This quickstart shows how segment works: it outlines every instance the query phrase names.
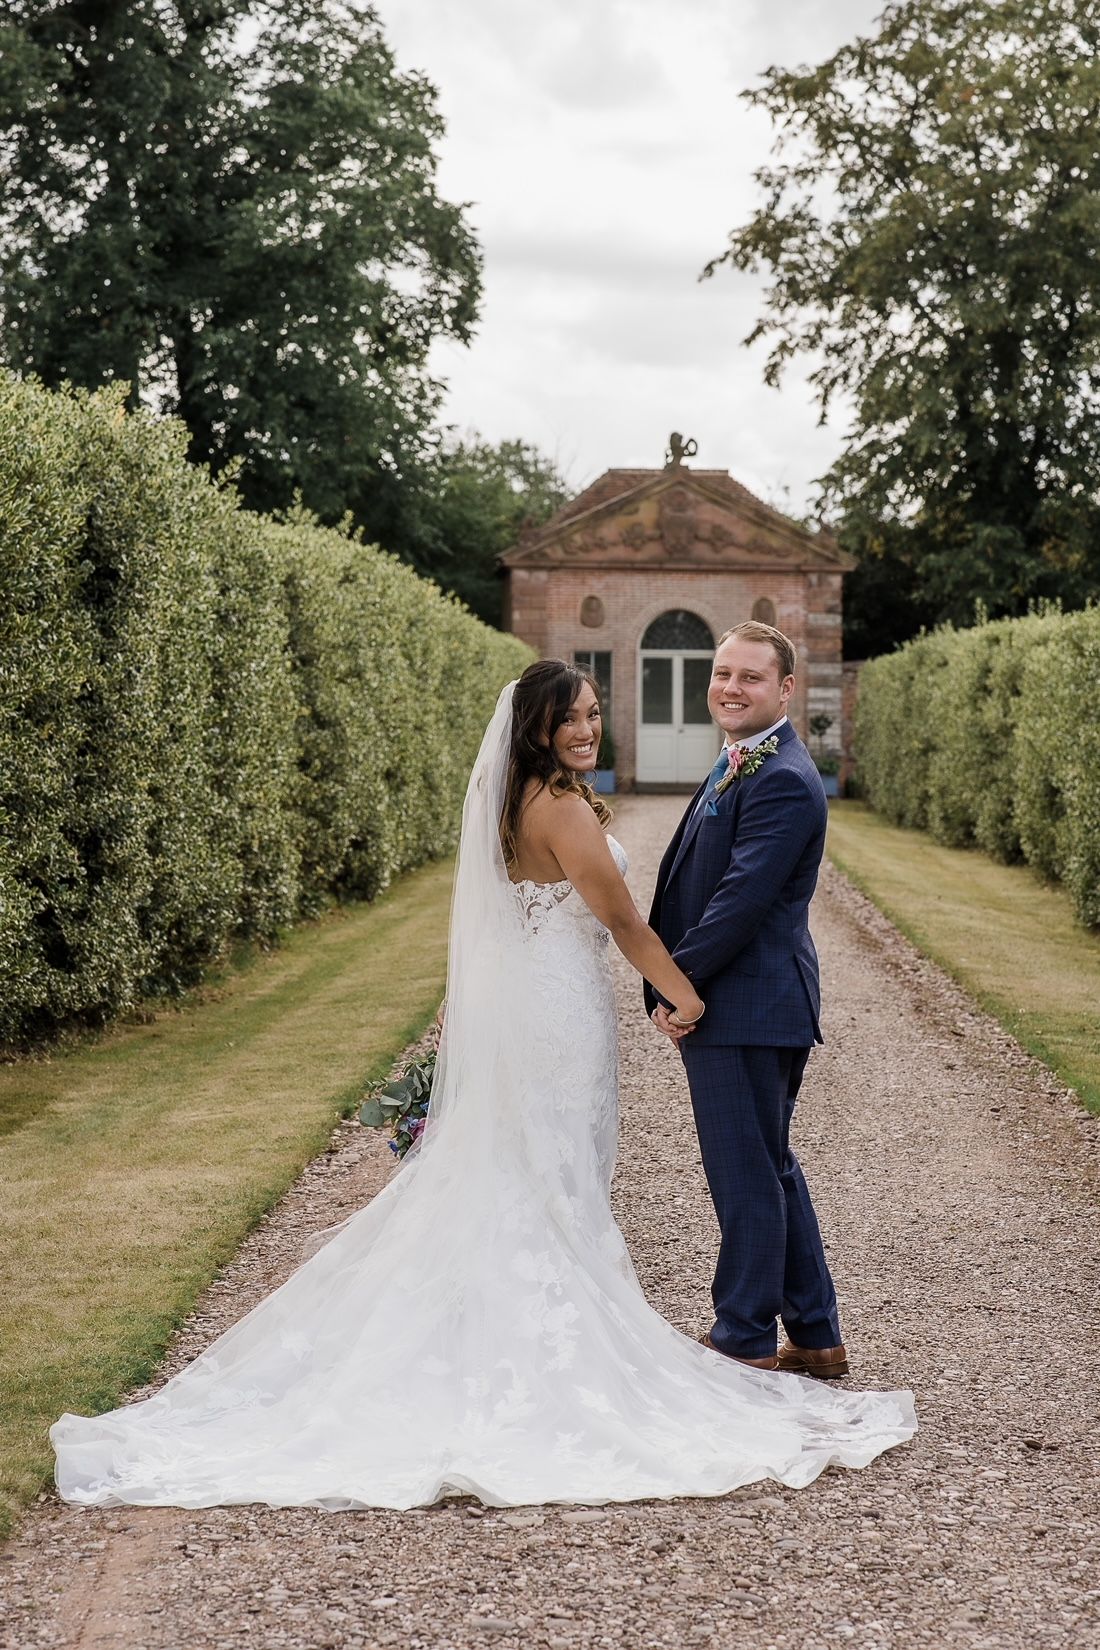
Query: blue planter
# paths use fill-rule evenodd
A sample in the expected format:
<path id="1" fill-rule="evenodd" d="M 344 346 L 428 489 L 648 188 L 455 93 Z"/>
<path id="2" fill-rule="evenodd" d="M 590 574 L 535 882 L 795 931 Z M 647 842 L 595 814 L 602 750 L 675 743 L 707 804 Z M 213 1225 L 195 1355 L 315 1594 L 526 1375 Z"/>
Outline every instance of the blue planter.
<path id="1" fill-rule="evenodd" d="M 593 788 L 596 793 L 606 795 L 614 795 L 616 790 L 615 773 L 614 769 L 596 769 L 592 777 Z"/>
<path id="2" fill-rule="evenodd" d="M 836 774 L 820 774 L 826 797 L 837 797 L 839 794 L 839 776 Z"/>

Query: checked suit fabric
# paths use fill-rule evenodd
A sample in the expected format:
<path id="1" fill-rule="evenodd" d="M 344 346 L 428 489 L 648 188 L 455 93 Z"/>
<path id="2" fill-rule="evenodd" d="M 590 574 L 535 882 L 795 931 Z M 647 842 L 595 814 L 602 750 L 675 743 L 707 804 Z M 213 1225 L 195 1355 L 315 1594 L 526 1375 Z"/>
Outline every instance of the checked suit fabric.
<path id="1" fill-rule="evenodd" d="M 808 1188 L 787 1136 L 809 1050 L 820 1039 L 818 965 L 807 916 L 824 844 L 828 808 L 816 766 L 788 722 L 777 732 L 778 748 L 754 771 L 714 798 L 719 763 L 698 802 L 689 807 L 658 872 L 650 923 L 702 995 L 707 1008 L 698 1028 L 678 1045 L 685 1065 L 706 1176 L 723 1236 L 711 1292 L 716 1314 L 710 1338 L 718 1349 L 741 1357 L 762 1357 L 775 1352 L 778 1316 L 794 1344 L 809 1349 L 836 1346 L 841 1340 L 835 1293 Z M 647 988 L 647 1013 L 656 999 Z"/>

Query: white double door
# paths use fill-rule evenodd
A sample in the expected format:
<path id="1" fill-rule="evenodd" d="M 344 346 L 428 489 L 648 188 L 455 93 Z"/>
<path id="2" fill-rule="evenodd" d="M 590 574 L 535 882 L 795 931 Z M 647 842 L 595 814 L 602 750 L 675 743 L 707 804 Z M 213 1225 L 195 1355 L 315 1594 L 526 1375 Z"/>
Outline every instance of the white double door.
<path id="1" fill-rule="evenodd" d="M 722 735 L 711 719 L 706 702 L 713 658 L 711 651 L 642 650 L 640 657 L 636 780 L 641 783 L 697 784 L 706 776 L 718 752 Z"/>

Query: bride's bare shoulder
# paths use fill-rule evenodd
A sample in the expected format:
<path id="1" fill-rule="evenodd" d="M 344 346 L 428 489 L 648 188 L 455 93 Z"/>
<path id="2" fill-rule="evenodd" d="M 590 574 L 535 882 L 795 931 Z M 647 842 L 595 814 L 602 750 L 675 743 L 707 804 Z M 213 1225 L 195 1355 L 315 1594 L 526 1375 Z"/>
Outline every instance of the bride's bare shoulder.
<path id="1" fill-rule="evenodd" d="M 539 785 L 525 802 L 524 811 L 531 827 L 543 834 L 595 827 L 598 833 L 600 827 L 592 808 L 582 797 L 573 792 L 556 793 L 545 785 Z"/>

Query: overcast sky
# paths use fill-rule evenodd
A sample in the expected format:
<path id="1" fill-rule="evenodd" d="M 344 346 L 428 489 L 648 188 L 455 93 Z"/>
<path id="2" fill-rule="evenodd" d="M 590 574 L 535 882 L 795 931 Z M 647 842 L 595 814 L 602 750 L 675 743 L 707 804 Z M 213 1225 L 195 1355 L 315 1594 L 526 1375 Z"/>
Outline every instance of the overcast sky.
<path id="1" fill-rule="evenodd" d="M 770 63 L 820 62 L 845 40 L 871 30 L 883 0 L 381 0 L 379 0 L 384 30 L 402 68 L 423 70 L 437 86 L 447 132 L 441 150 L 440 183 L 448 198 L 465 201 L 486 257 L 483 315 L 472 347 L 441 346 L 432 367 L 450 386 L 444 417 L 492 440 L 522 437 L 556 458 L 577 490 L 608 466 L 659 466 L 672 428 L 699 440 L 698 465 L 725 469 L 770 501 L 799 510 L 840 445 L 842 427 L 821 427 L 800 372 L 772 391 L 761 381 L 765 346 L 740 346 L 759 310 L 760 280 L 724 269 L 701 285 L 696 275 L 759 201 L 751 173 L 769 157 L 771 123 L 738 97 Z"/>

